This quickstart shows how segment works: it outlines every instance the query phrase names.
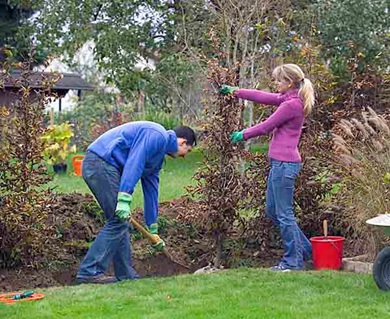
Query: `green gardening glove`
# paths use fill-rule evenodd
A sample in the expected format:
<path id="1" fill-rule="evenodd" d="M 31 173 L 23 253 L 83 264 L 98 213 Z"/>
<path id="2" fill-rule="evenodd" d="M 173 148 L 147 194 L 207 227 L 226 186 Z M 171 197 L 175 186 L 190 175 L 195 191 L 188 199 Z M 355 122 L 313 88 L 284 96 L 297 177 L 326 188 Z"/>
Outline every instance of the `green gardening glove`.
<path id="1" fill-rule="evenodd" d="M 154 235 L 154 243 L 152 243 L 152 248 L 156 250 L 156 251 L 160 251 L 165 247 L 165 243 L 158 235 L 158 225 L 157 223 L 153 223 L 148 226 L 148 230 L 150 234 Z"/>
<path id="2" fill-rule="evenodd" d="M 235 93 L 233 92 L 239 88 L 237 87 L 235 87 L 227 85 L 222 85 L 219 91 L 222 94 L 230 94 Z"/>
<path id="3" fill-rule="evenodd" d="M 151 244 L 153 245 L 151 245 L 154 250 L 159 251 L 163 250 L 164 246 L 165 248 L 165 244 L 164 240 L 159 237 L 159 235 L 155 234 L 157 235 L 153 235 L 154 239 L 154 243 Z"/>
<path id="4" fill-rule="evenodd" d="M 128 219 L 131 215 L 130 207 L 132 200 L 132 195 L 124 192 L 119 192 L 118 195 L 117 200 L 117 204 L 115 212 L 115 215 L 119 218 L 123 220 Z"/>
<path id="5" fill-rule="evenodd" d="M 233 144 L 244 140 L 244 131 L 236 131 L 232 133 L 230 137 L 231 141 Z"/>

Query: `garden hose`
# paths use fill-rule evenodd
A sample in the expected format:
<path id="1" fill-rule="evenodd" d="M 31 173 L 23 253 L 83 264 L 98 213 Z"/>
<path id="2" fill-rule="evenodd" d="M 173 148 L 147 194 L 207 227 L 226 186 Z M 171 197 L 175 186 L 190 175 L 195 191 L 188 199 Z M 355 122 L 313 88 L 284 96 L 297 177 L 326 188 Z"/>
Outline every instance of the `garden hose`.
<path id="1" fill-rule="evenodd" d="M 21 293 L 19 292 L 11 292 L 13 293 L 0 294 L 0 303 L 11 304 L 22 301 L 34 301 L 43 299 L 45 297 L 44 294 L 40 293 L 36 293 L 33 291 L 26 291 Z"/>

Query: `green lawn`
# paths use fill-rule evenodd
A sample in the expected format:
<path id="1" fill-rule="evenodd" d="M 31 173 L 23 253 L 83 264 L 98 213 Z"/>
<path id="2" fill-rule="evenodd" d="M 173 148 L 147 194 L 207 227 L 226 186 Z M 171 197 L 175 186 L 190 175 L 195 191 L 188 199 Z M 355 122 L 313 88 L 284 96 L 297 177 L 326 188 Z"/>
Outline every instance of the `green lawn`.
<path id="1" fill-rule="evenodd" d="M 192 183 L 192 177 L 197 169 L 200 165 L 202 160 L 202 155 L 198 150 L 194 150 L 184 158 L 173 159 L 169 157 L 166 157 L 166 161 L 160 174 L 160 189 L 159 200 L 162 201 L 170 200 L 179 197 L 185 193 L 184 186 L 188 185 Z M 86 193 L 90 192 L 82 177 L 74 176 L 70 158 L 68 161 L 68 173 L 61 175 L 55 175 L 54 179 L 49 186 L 53 186 L 57 192 L 64 193 L 77 192 Z M 141 185 L 140 184 L 135 188 L 134 199 L 132 206 L 134 208 L 143 206 L 143 198 Z"/>
<path id="2" fill-rule="evenodd" d="M 77 318 L 105 319 L 144 318 L 168 319 L 217 318 L 224 319 L 231 318 L 252 319 L 265 318 L 276 319 L 280 318 L 315 319 L 327 318 L 331 319 L 388 318 L 390 311 L 390 295 L 377 289 L 371 276 L 344 272 L 318 272 L 276 273 L 266 270 L 242 268 L 209 275 L 192 275 L 164 278 L 152 278 L 101 286 L 88 285 L 42 290 L 47 295 L 44 300 L 19 304 L 10 306 L 0 305 L 0 318 L 14 319 Z"/>

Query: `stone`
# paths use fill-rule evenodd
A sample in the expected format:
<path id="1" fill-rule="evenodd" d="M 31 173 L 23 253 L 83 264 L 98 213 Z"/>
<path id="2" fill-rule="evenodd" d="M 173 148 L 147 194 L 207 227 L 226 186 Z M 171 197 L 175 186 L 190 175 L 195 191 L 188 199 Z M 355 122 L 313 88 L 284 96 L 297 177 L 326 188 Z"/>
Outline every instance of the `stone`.
<path id="1" fill-rule="evenodd" d="M 353 257 L 343 258 L 343 270 L 348 271 L 359 273 L 372 274 L 373 270 L 373 262 L 367 262 L 367 256 L 365 255 L 360 255 Z"/>

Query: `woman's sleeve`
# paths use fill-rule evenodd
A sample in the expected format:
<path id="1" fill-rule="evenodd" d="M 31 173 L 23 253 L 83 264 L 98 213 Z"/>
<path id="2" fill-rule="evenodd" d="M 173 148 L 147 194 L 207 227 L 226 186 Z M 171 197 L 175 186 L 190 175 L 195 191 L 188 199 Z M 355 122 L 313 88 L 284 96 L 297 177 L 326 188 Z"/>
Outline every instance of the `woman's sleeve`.
<path id="1" fill-rule="evenodd" d="M 272 93 L 259 90 L 243 89 L 236 89 L 238 90 L 234 91 L 234 95 L 235 97 L 255 102 L 256 103 L 270 105 L 278 106 L 283 102 L 281 96 L 283 95 L 279 93 Z"/>

